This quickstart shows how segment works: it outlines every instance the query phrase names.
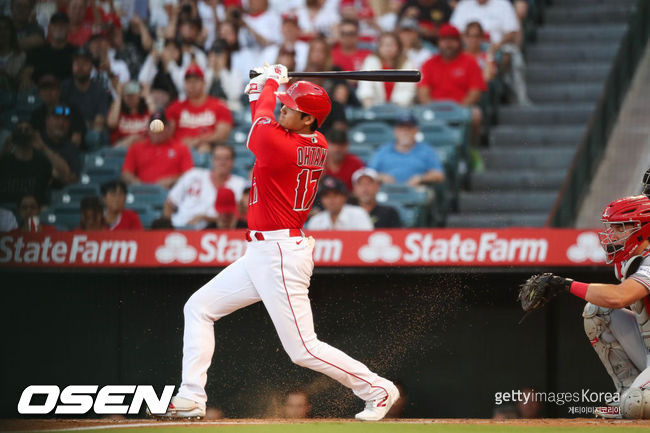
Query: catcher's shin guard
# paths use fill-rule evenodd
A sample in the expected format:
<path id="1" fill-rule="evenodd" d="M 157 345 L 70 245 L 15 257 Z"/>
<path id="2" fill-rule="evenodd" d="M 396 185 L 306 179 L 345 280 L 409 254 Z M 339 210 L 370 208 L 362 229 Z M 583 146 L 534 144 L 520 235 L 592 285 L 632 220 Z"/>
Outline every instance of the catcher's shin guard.
<path id="1" fill-rule="evenodd" d="M 625 392 L 624 392 L 621 398 L 620 409 L 622 417 L 628 419 L 650 419 L 650 389 L 645 389 L 637 387 L 631 387 Z"/>
<path id="2" fill-rule="evenodd" d="M 610 329 L 611 314 L 612 310 L 587 303 L 583 311 L 584 325 L 585 332 L 590 342 L 613 381 L 618 393 L 620 393 L 629 387 L 640 372 L 634 364 L 622 346 L 612 333 Z"/>

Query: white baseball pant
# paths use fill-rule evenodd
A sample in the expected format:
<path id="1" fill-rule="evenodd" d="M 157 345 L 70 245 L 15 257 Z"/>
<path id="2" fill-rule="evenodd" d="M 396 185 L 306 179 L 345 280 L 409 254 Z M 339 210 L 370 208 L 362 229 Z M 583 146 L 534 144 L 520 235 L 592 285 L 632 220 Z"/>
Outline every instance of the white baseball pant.
<path id="1" fill-rule="evenodd" d="M 349 388 L 360 398 L 367 401 L 385 397 L 394 384 L 370 371 L 365 365 L 333 347 L 317 339 L 314 329 L 308 289 L 313 269 L 313 238 L 289 237 L 288 230 L 262 232 L 265 240 L 258 240 L 253 236 L 244 255 L 221 272 L 191 296 L 184 308 L 184 323 L 182 381 L 178 395 L 204 405 L 207 400 L 205 389 L 207 374 L 214 351 L 214 322 L 231 313 L 261 300 L 269 314 L 283 346 L 293 363 L 327 375 Z"/>

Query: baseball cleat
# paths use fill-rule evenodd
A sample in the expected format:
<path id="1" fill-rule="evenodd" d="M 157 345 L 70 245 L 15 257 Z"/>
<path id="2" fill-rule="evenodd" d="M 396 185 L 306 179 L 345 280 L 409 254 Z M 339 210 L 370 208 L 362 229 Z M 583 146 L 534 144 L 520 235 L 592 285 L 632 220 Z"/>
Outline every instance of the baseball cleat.
<path id="1" fill-rule="evenodd" d="M 400 394 L 397 388 L 394 386 L 388 391 L 388 395 L 382 398 L 374 400 L 366 401 L 365 409 L 361 412 L 355 415 L 355 419 L 363 421 L 378 421 L 384 418 L 392 406 L 399 398 Z"/>
<path id="2" fill-rule="evenodd" d="M 206 410 L 196 402 L 179 396 L 173 396 L 166 413 L 159 415 L 152 415 L 147 408 L 147 414 L 151 416 L 165 418 L 201 418 L 205 417 Z"/>

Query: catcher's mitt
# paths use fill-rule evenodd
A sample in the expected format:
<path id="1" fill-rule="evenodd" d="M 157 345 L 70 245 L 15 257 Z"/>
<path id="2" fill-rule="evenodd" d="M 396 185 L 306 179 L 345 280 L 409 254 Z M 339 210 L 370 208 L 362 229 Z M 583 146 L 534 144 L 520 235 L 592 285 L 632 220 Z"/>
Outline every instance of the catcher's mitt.
<path id="1" fill-rule="evenodd" d="M 568 291 L 573 280 L 554 275 L 551 273 L 546 273 L 531 276 L 520 288 L 518 298 L 524 311 L 528 313 L 538 309 L 546 305 L 559 293 L 564 290 Z"/>

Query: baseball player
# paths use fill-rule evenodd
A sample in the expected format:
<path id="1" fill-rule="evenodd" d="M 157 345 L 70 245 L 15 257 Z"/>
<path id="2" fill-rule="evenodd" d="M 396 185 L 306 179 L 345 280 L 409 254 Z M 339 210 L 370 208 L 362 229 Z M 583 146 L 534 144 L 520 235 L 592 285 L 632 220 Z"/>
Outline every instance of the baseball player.
<path id="1" fill-rule="evenodd" d="M 260 74 L 245 87 L 251 103 L 253 122 L 246 145 L 256 156 L 249 202 L 247 245 L 245 254 L 192 295 L 184 307 L 184 322 L 182 383 L 165 416 L 185 418 L 204 416 L 207 397 L 205 390 L 208 370 L 214 350 L 214 322 L 234 311 L 260 301 L 264 303 L 285 350 L 294 363 L 325 374 L 345 385 L 366 402 L 364 410 L 356 415 L 358 420 L 375 421 L 382 419 L 400 395 L 394 384 L 369 370 L 365 365 L 333 347 L 318 340 L 314 330 L 308 290 L 314 264 L 312 256 L 314 244 L 313 237 L 306 238 L 301 230 L 312 206 L 324 165 L 328 146 L 322 134 L 315 130 L 329 115 L 331 102 L 323 88 L 307 81 L 299 81 L 290 86 L 286 93 L 277 93 L 278 86 L 288 82 L 287 68 L 281 64 L 256 69 Z M 273 119 L 277 96 L 283 105 L 279 119 Z"/>
<path id="2" fill-rule="evenodd" d="M 607 256 L 607 263 L 614 263 L 615 272 L 620 284 L 582 283 L 550 274 L 537 275 L 530 278 L 521 288 L 520 297 L 524 310 L 531 311 L 544 305 L 559 292 L 567 291 L 587 301 L 583 314 L 585 331 L 590 342 L 613 381 L 620 398 L 619 402 L 613 402 L 610 406 L 596 409 L 596 415 L 610 418 L 621 417 L 650 419 L 650 316 L 650 198 L 644 195 L 619 199 L 607 205 L 601 217 L 606 229 L 598 235 Z"/>

